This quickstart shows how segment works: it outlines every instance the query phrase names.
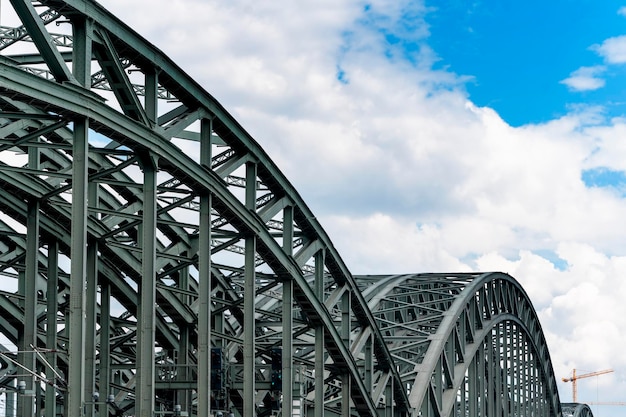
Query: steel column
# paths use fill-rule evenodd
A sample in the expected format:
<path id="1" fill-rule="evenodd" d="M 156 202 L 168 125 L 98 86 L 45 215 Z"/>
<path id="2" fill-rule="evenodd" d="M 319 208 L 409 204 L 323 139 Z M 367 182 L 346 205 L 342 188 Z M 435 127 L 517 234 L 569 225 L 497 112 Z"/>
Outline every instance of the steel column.
<path id="1" fill-rule="evenodd" d="M 211 352 L 211 249 L 210 245 L 211 239 L 211 232 L 210 213 L 212 201 L 209 192 L 200 196 L 199 242 L 198 265 L 199 270 L 198 297 L 199 308 L 198 317 L 198 386 L 198 416 L 210 415 L 211 382 L 210 374 L 211 366 L 210 356 Z M 212 125 L 210 120 L 204 119 L 201 123 L 201 163 L 210 166 Z"/>
<path id="2" fill-rule="evenodd" d="M 95 413 L 96 401 L 98 402 L 96 380 L 96 359 L 97 355 L 96 348 L 97 301 L 98 279 L 98 247 L 97 242 L 92 240 L 88 242 L 87 255 L 86 297 L 85 358 L 85 397 L 91 405 L 84 408 L 86 417 L 93 417 Z M 98 188 L 97 183 L 90 183 L 88 186 L 88 205 L 94 208 L 98 206 Z"/>
<path id="3" fill-rule="evenodd" d="M 92 52 L 93 22 L 88 18 L 77 15 L 72 18 L 73 40 L 73 62 L 72 69 L 74 77 L 84 88 L 91 88 L 91 70 Z"/>
<path id="4" fill-rule="evenodd" d="M 386 417 L 392 417 L 394 416 L 393 411 L 393 380 L 389 380 L 391 381 L 385 386 L 385 409 L 384 407 Z"/>
<path id="5" fill-rule="evenodd" d="M 522 409 L 521 406 L 521 397 L 522 393 L 523 379 L 521 375 L 521 367 L 520 363 L 521 355 L 519 350 L 520 336 L 518 332 L 513 333 L 515 350 L 513 356 L 514 360 L 514 372 L 515 376 L 514 387 L 515 398 L 514 396 L 515 406 L 514 411 L 516 415 L 520 415 Z"/>
<path id="6" fill-rule="evenodd" d="M 14 417 L 16 409 L 15 408 L 15 400 L 16 396 L 15 389 L 15 381 L 9 383 L 8 389 L 5 393 L 6 398 L 5 409 L 5 417 Z"/>
<path id="7" fill-rule="evenodd" d="M 56 381 L 54 385 L 47 384 L 45 390 L 45 407 L 46 417 L 56 417 L 57 411 L 56 396 L 57 336 L 58 289 L 58 282 L 59 272 L 58 259 L 59 245 L 57 239 L 53 239 L 48 243 L 47 270 L 48 268 L 47 279 L 46 302 L 46 346 L 48 350 L 46 354 L 47 366 L 45 373 L 48 380 Z"/>
<path id="8" fill-rule="evenodd" d="M 489 331 L 486 340 L 486 365 L 485 370 L 486 374 L 487 394 L 487 416 L 495 416 L 496 408 L 496 397 L 497 389 L 496 382 L 497 380 L 495 376 L 498 369 L 498 365 L 495 362 L 493 339 L 494 338 L 493 334 L 496 329 Z"/>
<path id="9" fill-rule="evenodd" d="M 372 375 L 374 371 L 373 366 L 373 336 L 369 335 L 365 343 L 364 354 L 364 372 L 363 377 L 365 384 L 366 388 L 372 393 L 373 387 L 373 380 Z"/>
<path id="10" fill-rule="evenodd" d="M 483 414 L 488 416 L 486 402 L 487 404 L 486 391 L 489 388 L 486 384 L 486 372 L 485 349 L 484 345 L 481 341 L 476 357 L 478 370 L 477 368 L 478 397 L 479 403 L 478 412 L 480 416 L 480 413 L 485 413 Z"/>
<path id="11" fill-rule="evenodd" d="M 158 102 L 157 98 L 158 92 L 158 75 L 154 67 L 150 67 L 146 69 L 145 76 L 145 103 L 144 103 L 146 115 L 148 119 L 151 123 L 157 124 L 158 118 Z"/>
<path id="12" fill-rule="evenodd" d="M 478 378 L 479 378 L 477 362 L 477 353 L 471 360 L 468 370 L 467 381 L 468 379 L 468 396 L 469 402 L 468 406 L 469 416 L 478 416 Z"/>
<path id="13" fill-rule="evenodd" d="M 144 175 L 143 206 L 141 244 L 142 249 L 141 280 L 139 285 L 140 297 L 138 321 L 137 326 L 137 366 L 136 403 L 136 417 L 153 417 L 155 410 L 155 354 L 154 350 L 155 340 L 156 264 L 157 190 L 157 160 L 151 155 L 147 155 L 142 158 L 142 168 Z"/>
<path id="14" fill-rule="evenodd" d="M 176 379 L 179 381 L 190 381 L 191 377 L 189 356 L 190 346 L 190 335 L 191 331 L 190 326 L 182 322 L 179 326 L 179 342 L 176 366 L 177 365 Z M 190 398 L 190 390 L 185 389 L 183 390 L 178 390 L 176 394 L 176 405 L 181 405 L 181 411 L 189 412 Z M 180 289 L 188 292 L 190 288 L 189 283 L 189 267 L 183 267 L 179 272 L 178 285 Z M 190 295 L 182 293 L 179 296 L 183 304 L 187 305 L 191 304 Z M 200 228 L 200 236 L 204 233 Z"/>
<path id="15" fill-rule="evenodd" d="M 351 347 L 351 342 L 350 338 L 351 332 L 351 291 L 345 291 L 342 296 L 342 302 L 341 309 L 342 313 L 341 328 L 341 336 L 345 345 L 349 348 Z M 351 401 L 351 389 L 352 379 L 350 374 L 346 372 L 341 375 L 342 390 L 341 413 L 342 417 L 349 417 L 351 413 L 350 405 Z"/>
<path id="16" fill-rule="evenodd" d="M 528 348 L 528 343 L 525 337 L 523 339 L 524 348 L 523 355 L 524 358 L 523 363 L 523 368 L 524 382 L 523 386 L 524 388 L 524 415 L 531 415 L 531 391 L 532 387 L 531 374 L 530 376 L 531 371 L 528 366 L 531 360 L 530 355 Z"/>
<path id="17" fill-rule="evenodd" d="M 255 321 L 256 275 L 255 271 L 256 237 L 248 234 L 245 238 L 244 283 L 244 332 L 243 345 L 244 355 L 243 413 L 244 417 L 255 417 L 255 328 Z M 254 212 L 256 209 L 256 164 L 250 162 L 246 164 L 246 192 L 245 203 L 247 209 Z"/>
<path id="18" fill-rule="evenodd" d="M 511 382 L 510 375 L 512 358 L 511 353 L 511 339 L 513 330 L 512 329 L 512 323 L 508 322 L 504 324 L 503 345 L 502 349 L 504 354 L 503 362 L 504 366 L 503 376 L 504 378 L 502 382 L 504 387 L 511 387 Z M 505 414 L 510 414 L 511 410 L 511 392 L 504 392 L 503 406 Z"/>
<path id="19" fill-rule="evenodd" d="M 282 327 L 282 378 L 283 398 L 281 415 L 285 417 L 291 417 L 293 414 L 293 390 L 294 392 L 293 374 L 293 282 L 289 276 L 283 282 Z M 293 220 L 294 222 L 293 206 L 288 206 L 284 208 L 283 217 L 283 249 L 287 255 L 293 256 Z"/>
<path id="20" fill-rule="evenodd" d="M 38 272 L 39 234 L 39 225 L 40 221 L 39 206 L 37 201 L 28 202 L 26 224 L 27 228 L 26 257 L 25 271 L 23 275 L 24 283 L 24 330 L 22 336 L 20 349 L 21 363 L 24 368 L 18 372 L 25 375 L 22 380 L 26 383 L 27 393 L 18 397 L 18 417 L 29 417 L 34 415 L 35 395 L 39 382 L 33 376 L 37 373 L 35 351 L 37 344 L 37 330 L 36 311 L 38 298 L 36 284 Z"/>
<path id="21" fill-rule="evenodd" d="M 97 285 L 98 265 L 97 242 L 90 242 L 87 249 L 87 253 L 86 300 L 86 308 L 85 347 L 85 397 L 90 405 L 85 407 L 85 413 L 86 417 L 91 417 L 95 414 L 95 410 L 97 398 L 93 398 L 96 391 L 96 332 L 97 308 Z"/>
<path id="22" fill-rule="evenodd" d="M 314 417 L 324 417 L 324 396 L 325 350 L 324 348 L 325 344 L 324 340 L 325 336 L 324 326 L 319 325 L 314 328 L 315 336 L 315 365 L 314 369 L 315 375 L 315 387 L 316 385 L 314 400 Z M 323 302 L 324 298 L 324 276 L 325 254 L 325 250 L 320 250 L 315 255 L 315 294 L 318 299 Z"/>
<path id="23" fill-rule="evenodd" d="M 111 314 L 111 286 L 108 280 L 101 280 L 100 311 L 100 352 L 99 382 L 98 389 L 101 399 L 105 399 L 107 405 L 99 406 L 99 417 L 108 417 L 109 413 L 108 407 L 108 402 L 109 396 L 114 394 L 111 385 L 111 351 L 110 347 L 111 331 L 111 324 L 110 320 Z"/>
<path id="24" fill-rule="evenodd" d="M 72 181 L 71 270 L 70 285 L 69 338 L 69 347 L 68 398 L 65 411 L 68 417 L 81 417 L 85 399 L 84 395 L 85 385 L 85 323 L 86 307 L 84 293 L 86 272 L 87 222 L 88 149 L 88 136 L 89 122 L 86 117 L 79 117 L 74 120 L 73 144 Z M 76 79 L 84 88 L 89 88 L 91 84 L 91 25 L 86 18 L 76 17 L 73 22 L 73 72 Z"/>
<path id="25" fill-rule="evenodd" d="M 85 376 L 85 326 L 86 306 L 84 294 L 85 280 L 87 273 L 86 251 L 87 243 L 87 226 L 88 140 L 88 120 L 84 118 L 77 118 L 74 122 L 72 176 L 72 197 L 71 256 L 69 327 L 69 347 L 68 398 L 66 408 L 67 417 L 81 417 L 84 404 Z"/>

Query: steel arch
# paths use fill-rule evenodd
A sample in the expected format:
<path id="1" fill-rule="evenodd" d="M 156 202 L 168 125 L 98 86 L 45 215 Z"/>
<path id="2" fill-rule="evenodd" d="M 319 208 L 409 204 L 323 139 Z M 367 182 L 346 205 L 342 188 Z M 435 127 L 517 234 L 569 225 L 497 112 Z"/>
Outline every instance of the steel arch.
<path id="1" fill-rule="evenodd" d="M 591 408 L 587 404 L 573 403 L 563 403 L 562 406 L 563 413 L 563 417 L 591 417 L 593 416 Z"/>
<path id="2" fill-rule="evenodd" d="M 493 416 L 524 415 L 558 415 L 560 411 L 557 388 L 547 347 L 538 319 L 530 301 L 520 285 L 510 276 L 502 273 L 422 274 L 383 277 L 359 277 L 358 281 L 394 357 L 404 383 L 408 388 L 411 406 L 420 410 L 422 416 L 486 415 Z"/>
<path id="3" fill-rule="evenodd" d="M 19 417 L 42 413 L 49 417 L 176 414 L 206 416 L 217 409 L 237 416 L 270 415 L 282 404 L 282 415 L 445 416 L 463 412 L 456 398 L 476 389 L 465 375 L 494 360 L 493 352 L 512 340 L 527 357 L 515 363 L 521 373 L 543 383 L 544 416 L 560 413 L 550 361 L 535 313 L 519 285 L 504 274 L 460 274 L 354 278 L 304 201 L 259 145 L 218 102 L 166 56 L 92 0 L 11 0 L 10 26 L 0 27 L 0 274 L 5 286 L 0 294 L 0 332 L 12 347 L 0 351 L 0 385 L 5 386 L 5 403 L 15 405 Z M 494 398 L 489 396 L 478 404 L 467 401 L 469 412 L 496 415 L 481 406 Z M 485 353 L 485 340 L 495 348 Z M 411 308 L 402 297 L 416 301 Z"/>
<path id="4" fill-rule="evenodd" d="M 284 384 L 294 385 L 291 359 L 302 337 L 320 340 L 313 350 L 321 367 L 316 378 L 319 410 L 337 405 L 337 413 L 353 409 L 362 416 L 376 415 L 378 405 L 370 394 L 373 374 L 394 389 L 394 409 L 397 414 L 408 414 L 408 399 L 375 322 L 345 265 L 305 203 L 260 147 L 231 116 L 172 61 L 93 1 L 13 0 L 14 27 L 3 28 L 0 69 L 1 147 L 2 272 L 20 288 L 2 298 L 2 306 L 14 320 L 4 324 L 2 331 L 18 349 L 27 391 L 38 392 L 48 382 L 55 386 L 45 401 L 50 414 L 58 399 L 66 416 L 111 412 L 148 416 L 180 408 L 197 415 L 208 415 L 210 409 L 228 409 L 244 415 L 270 413 L 277 394 L 270 385 L 272 348 L 282 347 Z M 210 372 L 213 353 L 230 366 L 219 370 L 220 384 Z M 28 415 L 35 405 L 18 396 L 19 413 Z M 281 305 L 262 300 L 272 298 L 276 287 L 281 287 Z M 94 401 L 89 393 L 101 391 L 111 402 Z M 357 366 L 358 355 L 371 355 L 364 370 Z M 291 390 L 283 390 L 283 401 L 293 402 Z M 38 373 L 44 364 L 50 364 L 44 380 Z M 304 276 L 312 271 L 316 277 L 311 285 Z M 329 310 L 341 311 L 339 322 Z"/>

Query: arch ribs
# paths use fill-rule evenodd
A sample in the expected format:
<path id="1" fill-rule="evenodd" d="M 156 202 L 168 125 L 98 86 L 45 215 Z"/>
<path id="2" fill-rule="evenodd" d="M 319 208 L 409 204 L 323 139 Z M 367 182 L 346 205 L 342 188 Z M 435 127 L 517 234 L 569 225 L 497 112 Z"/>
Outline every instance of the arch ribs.
<path id="1" fill-rule="evenodd" d="M 375 415 L 377 406 L 362 375 L 375 372 L 396 389 L 394 405 L 400 413 L 407 413 L 408 401 L 373 318 L 363 306 L 355 282 L 301 198 L 259 146 L 221 106 L 163 54 L 92 1 L 13 1 L 14 28 L 6 28 L 0 65 L 1 153 L 1 208 L 6 227 L 3 273 L 17 282 L 17 294 L 6 297 L 7 310 L 15 304 L 41 325 L 37 332 L 56 333 L 55 347 L 36 337 L 25 343 L 19 323 L 7 324 L 2 332 L 12 335 L 16 350 L 43 349 L 64 352 L 57 358 L 60 378 L 67 387 L 55 389 L 67 416 L 108 412 L 112 409 L 143 416 L 184 406 L 187 412 L 206 416 L 210 410 L 229 409 L 245 414 L 263 413 L 275 406 L 280 393 L 269 388 L 272 349 L 306 345 L 316 328 L 323 329 L 324 345 L 314 352 L 314 360 L 328 362 L 321 407 L 353 409 L 362 416 Z M 257 303 L 258 297 L 270 297 L 287 282 L 292 283 L 294 318 L 288 325 L 292 338 L 276 339 L 278 314 L 273 303 Z M 33 298 L 58 300 L 71 311 L 68 317 L 46 325 L 37 306 L 20 305 L 19 297 Z M 208 373 L 213 348 L 228 366 L 219 370 L 224 382 L 217 384 Z M 304 276 L 314 271 L 327 289 L 316 293 Z M 292 376 L 291 366 L 282 365 L 292 384 L 307 382 L 307 373 Z M 358 368 L 359 349 L 367 349 L 368 369 Z M 30 228 L 28 212 L 35 203 L 40 219 Z M 28 382 L 29 392 L 44 389 L 41 377 Z M 90 399 L 94 391 L 113 399 L 107 404 Z M 19 398 L 24 415 L 36 405 Z M 26 368 L 35 374 L 41 365 L 37 360 Z M 55 285 L 35 285 L 57 276 Z M 88 357 L 97 358 L 97 366 L 84 365 Z M 342 320 L 335 321 L 334 310 L 341 311 Z M 55 271 L 47 270 L 56 258 Z M 33 288 L 29 296 L 21 287 Z M 315 262 L 323 252 L 323 263 Z M 299 388 L 303 400 L 307 392 Z"/>
<path id="2" fill-rule="evenodd" d="M 560 411 L 557 388 L 547 347 L 537 316 L 526 294 L 516 281 L 508 275 L 499 273 L 467 273 L 463 274 L 420 274 L 385 277 L 357 277 L 399 368 L 404 383 L 409 387 L 411 406 L 420 410 L 422 416 L 483 415 L 509 415 L 513 412 L 518 414 L 558 415 Z"/>
<path id="3" fill-rule="evenodd" d="M 354 278 L 304 201 L 259 145 L 219 103 L 165 55 L 92 0 L 11 0 L 0 33 L 0 275 L 6 286 L 0 294 L 0 332 L 6 340 L 0 355 L 0 384 L 7 388 L 4 401 L 17 407 L 17 417 L 41 414 L 51 417 L 172 414 L 205 416 L 218 411 L 239 416 L 306 413 L 321 416 L 450 416 L 466 409 L 486 416 L 520 403 L 521 394 L 504 399 L 494 391 L 515 381 L 512 368 L 524 374 L 523 384 L 538 383 L 543 415 L 558 415 L 559 407 L 548 353 L 534 310 L 518 284 L 504 274 L 438 274 Z M 479 404 L 469 400 L 482 384 L 489 387 Z"/>

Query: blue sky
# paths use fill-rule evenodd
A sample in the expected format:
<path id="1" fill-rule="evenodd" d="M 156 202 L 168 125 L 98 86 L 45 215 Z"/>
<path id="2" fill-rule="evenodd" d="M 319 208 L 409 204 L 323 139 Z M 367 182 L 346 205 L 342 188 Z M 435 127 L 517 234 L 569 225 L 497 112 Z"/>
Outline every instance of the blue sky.
<path id="1" fill-rule="evenodd" d="M 624 34 L 626 27 L 626 17 L 618 12 L 623 4 L 617 1 L 565 0 L 542 1 L 536 0 L 521 2 L 507 0 L 494 2 L 480 1 L 453 0 L 449 1 L 426 1 L 432 10 L 427 17 L 431 33 L 428 43 L 436 52 L 440 59 L 436 66 L 474 78 L 467 85 L 467 91 L 476 105 L 493 107 L 509 124 L 517 126 L 529 123 L 545 122 L 566 114 L 573 104 L 602 105 L 608 115 L 619 116 L 626 114 L 626 72 L 624 66 L 609 64 L 592 48 L 609 38 Z M 606 81 L 605 87 L 590 91 L 571 91 L 561 81 L 569 77 L 572 72 L 583 66 L 589 67 L 607 65 L 600 77 Z"/>
<path id="2" fill-rule="evenodd" d="M 478 1 L 445 0 L 277 0 L 270 2 L 243 0 L 101 0 L 102 4 L 160 48 L 219 100 L 263 147 L 298 190 L 330 236 L 353 274 L 500 270 L 511 274 L 523 285 L 538 312 L 550 350 L 562 400 L 571 400 L 571 385 L 559 381 L 575 368 L 580 372 L 612 368 L 616 372 L 579 382 L 579 398 L 588 401 L 626 401 L 626 302 L 626 134 L 626 0 Z M 626 406 L 598 409 L 596 416 L 626 416 Z"/>

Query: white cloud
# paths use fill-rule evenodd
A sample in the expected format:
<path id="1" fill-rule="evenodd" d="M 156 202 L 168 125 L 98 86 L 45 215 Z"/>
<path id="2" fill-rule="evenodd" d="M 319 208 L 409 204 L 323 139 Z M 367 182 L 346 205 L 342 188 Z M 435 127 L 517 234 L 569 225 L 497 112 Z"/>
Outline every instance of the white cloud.
<path id="1" fill-rule="evenodd" d="M 571 73 L 569 77 L 561 81 L 561 83 L 566 85 L 571 91 L 585 91 L 596 90 L 605 86 L 605 79 L 597 77 L 600 75 L 607 69 L 603 66 L 594 66 L 592 67 L 582 67 Z"/>
<path id="2" fill-rule="evenodd" d="M 599 45 L 595 45 L 591 48 L 601 56 L 602 56 L 607 63 L 612 64 L 619 64 L 626 63 L 626 35 L 622 35 L 620 36 L 612 37 L 605 40 Z"/>
<path id="3" fill-rule="evenodd" d="M 581 180 L 582 169 L 601 167 L 626 171 L 626 122 L 605 120 L 597 108 L 576 108 L 565 116 L 543 124 L 511 127 L 492 109 L 474 106 L 465 92 L 462 79 L 451 73 L 431 69 L 437 53 L 428 47 L 424 8 L 421 2 L 378 0 L 365 12 L 361 1 L 304 0 L 299 2 L 234 0 L 227 3 L 203 0 L 151 1 L 101 0 L 131 26 L 162 49 L 218 99 L 262 145 L 303 196 L 327 230 L 353 273 L 386 273 L 485 270 L 504 270 L 519 279 L 537 307 L 547 336 L 558 377 L 567 375 L 573 367 L 594 371 L 608 366 L 616 369 L 615 382 L 606 393 L 625 392 L 626 359 L 620 349 L 625 345 L 626 273 L 626 202 L 619 194 L 600 188 L 588 189 Z M 581 67 L 562 83 L 578 91 L 600 88 L 603 67 Z M 406 36 L 401 28 L 412 27 L 410 40 L 418 45 L 411 62 L 402 59 L 396 46 L 385 43 L 380 28 Z M 594 49 L 610 64 L 626 62 L 626 36 L 608 39 Z M 412 7 L 415 13 L 408 27 L 404 10 Z M 569 399 L 570 385 L 562 385 L 563 399 Z M 337 79 L 338 70 L 344 71 L 346 83 Z"/>
<path id="4" fill-rule="evenodd" d="M 623 6 L 618 9 L 618 14 L 623 15 L 621 16 L 626 16 L 626 6 Z"/>

